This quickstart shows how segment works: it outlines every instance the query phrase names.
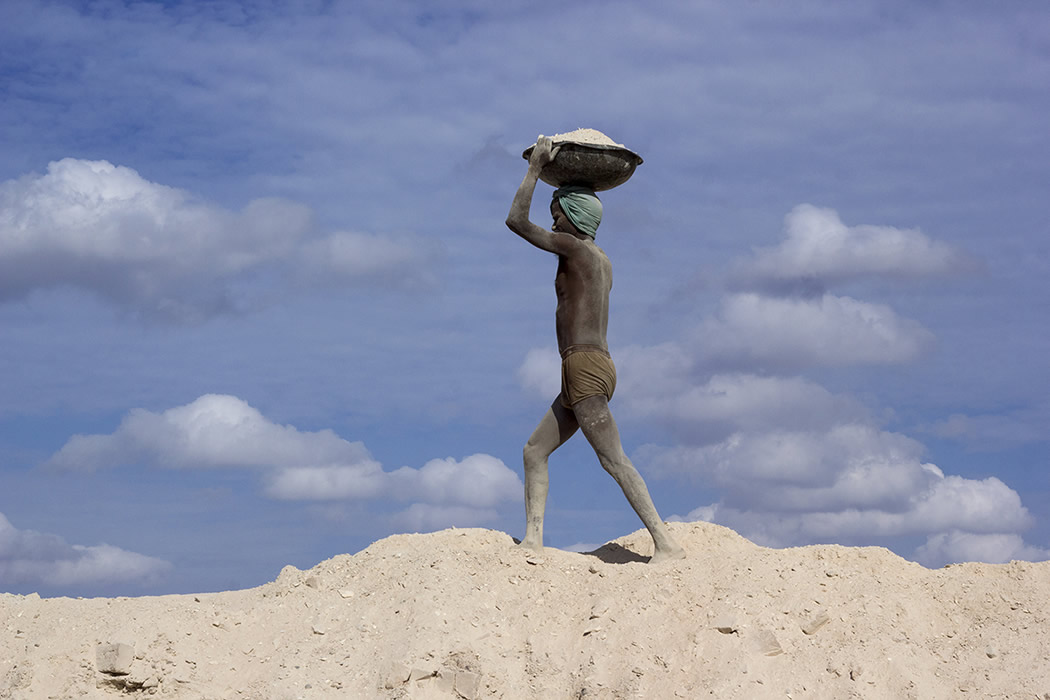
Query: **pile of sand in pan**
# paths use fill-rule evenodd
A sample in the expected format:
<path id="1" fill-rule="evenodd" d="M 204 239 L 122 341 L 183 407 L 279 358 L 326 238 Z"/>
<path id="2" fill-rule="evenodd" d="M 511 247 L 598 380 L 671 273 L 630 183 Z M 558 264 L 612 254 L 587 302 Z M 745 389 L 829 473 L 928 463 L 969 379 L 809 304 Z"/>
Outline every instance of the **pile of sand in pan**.
<path id="1" fill-rule="evenodd" d="M 555 135 L 551 137 L 553 144 L 568 142 L 592 145 L 624 147 L 623 144 L 617 143 L 603 133 L 597 130 L 589 128 L 580 128 L 573 131 Z"/>
<path id="2" fill-rule="evenodd" d="M 1050 700 L 1050 563 L 966 564 L 931 571 L 880 548 L 817 546 L 778 550 L 759 547 L 726 528 L 706 523 L 671 524 L 672 533 L 689 551 L 689 559 L 649 566 L 650 539 L 642 530 L 586 555 L 550 549 L 538 555 L 516 548 L 506 533 L 474 529 L 389 537 L 352 556 L 340 555 L 305 572 L 287 566 L 275 581 L 254 589 L 211 594 L 105 599 L 44 599 L 0 594 L 0 698 L 107 698 L 130 697 L 295 699 L 300 698 L 698 698 L 1026 698 Z"/>

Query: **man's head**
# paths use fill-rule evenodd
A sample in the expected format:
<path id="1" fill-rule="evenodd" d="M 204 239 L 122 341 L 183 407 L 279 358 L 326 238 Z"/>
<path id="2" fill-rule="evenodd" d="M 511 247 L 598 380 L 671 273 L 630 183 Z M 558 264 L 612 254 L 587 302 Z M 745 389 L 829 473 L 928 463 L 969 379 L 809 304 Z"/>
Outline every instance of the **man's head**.
<path id="1" fill-rule="evenodd" d="M 602 204 L 592 189 L 581 186 L 573 186 L 569 185 L 556 190 L 553 195 L 551 206 L 551 211 L 554 218 L 554 230 L 559 231 L 559 213 L 563 214 L 569 224 L 578 232 L 594 240 L 602 215 Z"/>

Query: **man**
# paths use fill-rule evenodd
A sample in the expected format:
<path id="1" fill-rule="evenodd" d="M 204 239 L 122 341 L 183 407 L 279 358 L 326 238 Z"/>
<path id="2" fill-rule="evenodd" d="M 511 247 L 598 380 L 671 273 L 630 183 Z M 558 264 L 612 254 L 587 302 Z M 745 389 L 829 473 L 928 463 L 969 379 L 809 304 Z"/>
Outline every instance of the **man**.
<path id="1" fill-rule="evenodd" d="M 557 299 L 556 330 L 562 361 L 562 389 L 524 447 L 526 534 L 520 545 L 536 550 L 543 548 L 543 524 L 548 485 L 548 457 L 580 428 L 594 450 L 603 468 L 614 478 L 655 541 L 651 562 L 684 557 L 686 552 L 676 543 L 658 514 L 643 479 L 623 451 L 617 426 L 607 404 L 615 387 L 615 369 L 609 355 L 606 337 L 612 274 L 610 259 L 593 243 L 601 216 L 601 204 L 593 192 L 581 187 L 567 187 L 556 190 L 551 206 L 553 228 L 549 232 L 529 220 L 532 199 L 539 173 L 557 154 L 549 138 L 541 136 L 532 152 L 527 173 L 516 194 L 506 222 L 511 230 L 540 249 L 556 254 L 559 260 L 555 283 Z"/>

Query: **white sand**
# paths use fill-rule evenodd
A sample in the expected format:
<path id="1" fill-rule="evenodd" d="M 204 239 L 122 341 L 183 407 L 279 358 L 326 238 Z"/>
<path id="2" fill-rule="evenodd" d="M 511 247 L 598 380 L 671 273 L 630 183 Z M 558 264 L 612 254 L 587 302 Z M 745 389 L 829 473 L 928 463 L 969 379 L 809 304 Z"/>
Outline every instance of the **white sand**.
<path id="1" fill-rule="evenodd" d="M 0 698 L 110 698 L 152 695 L 176 698 L 694 698 L 1050 698 L 1050 563 L 968 564 L 930 571 L 882 549 L 821 546 L 776 550 L 758 547 L 725 528 L 705 523 L 671 524 L 673 534 L 689 550 L 689 559 L 652 567 L 643 563 L 652 542 L 642 530 L 589 555 L 550 550 L 535 556 L 513 547 L 508 534 L 478 529 L 390 537 L 353 556 L 338 556 L 304 572 L 287 566 L 275 582 L 250 590 L 198 595 L 82 600 L 0 595 Z"/>
<path id="2" fill-rule="evenodd" d="M 576 143 L 598 145 L 624 147 L 623 144 L 617 143 L 603 133 L 597 130 L 589 128 L 581 128 L 573 131 L 555 135 L 551 138 L 553 143 L 571 142 Z"/>

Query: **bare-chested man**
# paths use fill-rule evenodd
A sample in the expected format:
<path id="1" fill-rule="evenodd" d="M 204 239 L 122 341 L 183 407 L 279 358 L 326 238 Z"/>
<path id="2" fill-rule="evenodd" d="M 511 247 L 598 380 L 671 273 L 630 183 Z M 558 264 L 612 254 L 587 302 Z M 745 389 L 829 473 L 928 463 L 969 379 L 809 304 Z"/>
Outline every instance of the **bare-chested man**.
<path id="1" fill-rule="evenodd" d="M 541 136 L 532 152 L 526 175 L 515 196 L 506 223 L 511 230 L 535 246 L 559 256 L 555 285 L 557 298 L 556 333 L 562 360 L 562 389 L 524 447 L 526 530 L 521 546 L 542 550 L 544 513 L 548 488 L 548 457 L 580 428 L 592 446 L 603 468 L 614 478 L 655 541 L 652 562 L 686 556 L 684 550 L 676 543 L 658 514 L 643 479 L 624 452 L 617 427 L 608 406 L 615 384 L 615 370 L 608 352 L 606 336 L 612 275 L 611 262 L 593 240 L 601 209 L 592 193 L 581 192 L 579 188 L 559 188 L 551 205 L 554 226 L 549 231 L 529 221 L 533 193 L 541 170 L 557 153 L 550 139 Z"/>

